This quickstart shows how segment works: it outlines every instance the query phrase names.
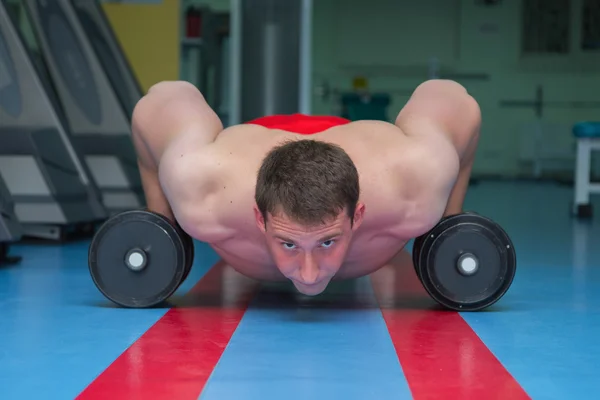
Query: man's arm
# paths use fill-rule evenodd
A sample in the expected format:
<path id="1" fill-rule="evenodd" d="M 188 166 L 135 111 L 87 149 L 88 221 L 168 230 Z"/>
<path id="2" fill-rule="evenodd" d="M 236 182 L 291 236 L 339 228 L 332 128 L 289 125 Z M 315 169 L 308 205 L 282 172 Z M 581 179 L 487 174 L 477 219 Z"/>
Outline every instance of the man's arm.
<path id="1" fill-rule="evenodd" d="M 445 209 L 444 216 L 462 212 L 463 203 L 469 183 L 470 176 L 478 142 L 481 122 L 481 112 L 478 104 L 474 98 L 468 94 L 465 88 L 456 82 L 445 80 L 431 80 L 421 84 L 414 92 L 410 99 L 397 117 L 395 123 L 408 137 L 412 137 L 428 149 L 439 169 L 446 169 L 445 164 L 450 164 L 452 158 L 458 155 L 459 169 Z M 448 154 L 452 149 L 456 154 Z"/>
<path id="2" fill-rule="evenodd" d="M 162 214 L 171 219 L 175 219 L 171 205 L 167 199 L 166 191 L 170 197 L 184 202 L 185 191 L 190 185 L 182 184 L 178 178 L 185 171 L 188 160 L 193 159 L 193 154 L 200 147 L 211 143 L 223 128 L 221 121 L 207 103 L 198 89 L 189 83 L 180 81 L 161 82 L 151 87 L 147 94 L 137 103 L 132 115 L 132 136 L 138 159 L 140 173 L 148 209 Z"/>

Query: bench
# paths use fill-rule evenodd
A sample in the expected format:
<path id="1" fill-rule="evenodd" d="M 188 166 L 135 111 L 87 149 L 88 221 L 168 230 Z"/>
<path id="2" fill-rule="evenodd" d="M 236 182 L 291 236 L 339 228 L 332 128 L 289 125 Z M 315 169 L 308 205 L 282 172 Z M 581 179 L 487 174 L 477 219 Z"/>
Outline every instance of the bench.
<path id="1" fill-rule="evenodd" d="M 581 122 L 574 125 L 573 130 L 573 134 L 577 143 L 575 174 L 574 207 L 574 212 L 578 217 L 588 218 L 592 216 L 592 207 L 590 203 L 590 194 L 600 194 L 600 183 L 591 183 L 591 153 L 595 150 L 600 150 L 600 122 Z"/>

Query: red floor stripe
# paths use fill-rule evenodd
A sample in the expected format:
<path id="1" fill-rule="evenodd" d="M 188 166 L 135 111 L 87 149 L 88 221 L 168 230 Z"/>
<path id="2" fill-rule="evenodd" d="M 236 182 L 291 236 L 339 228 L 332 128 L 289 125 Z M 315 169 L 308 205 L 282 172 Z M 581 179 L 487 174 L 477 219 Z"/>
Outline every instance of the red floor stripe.
<path id="1" fill-rule="evenodd" d="M 414 399 L 506 399 L 517 400 L 530 398 L 523 389 L 473 331 L 459 313 L 446 311 L 437 311 L 435 305 L 423 288 L 415 273 L 409 253 L 404 252 L 393 264 L 372 275 L 372 283 L 392 340 Z"/>
<path id="2" fill-rule="evenodd" d="M 197 399 L 245 312 L 258 287 L 256 283 L 241 276 L 222 263 L 217 263 L 181 301 L 175 303 L 178 308 L 172 308 L 120 356 L 79 395 L 77 399 L 163 399 L 176 400 Z"/>

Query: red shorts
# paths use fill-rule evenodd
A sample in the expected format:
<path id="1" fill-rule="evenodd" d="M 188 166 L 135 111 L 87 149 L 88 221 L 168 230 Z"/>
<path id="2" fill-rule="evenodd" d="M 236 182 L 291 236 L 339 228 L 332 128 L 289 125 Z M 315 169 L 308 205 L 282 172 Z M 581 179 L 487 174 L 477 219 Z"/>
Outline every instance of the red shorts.
<path id="1" fill-rule="evenodd" d="M 352 121 L 340 117 L 330 116 L 312 116 L 296 113 L 298 114 L 284 115 L 276 115 L 263 117 L 247 122 L 247 124 L 253 124 L 260 125 L 267 128 L 283 130 L 300 134 L 308 135 L 318 133 L 335 126 L 343 125 Z"/>

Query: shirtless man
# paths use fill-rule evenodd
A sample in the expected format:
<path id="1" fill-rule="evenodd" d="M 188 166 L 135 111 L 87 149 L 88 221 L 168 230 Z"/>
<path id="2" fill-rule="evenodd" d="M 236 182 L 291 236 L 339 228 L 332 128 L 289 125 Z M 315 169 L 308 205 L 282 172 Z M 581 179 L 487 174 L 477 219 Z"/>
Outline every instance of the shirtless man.
<path id="1" fill-rule="evenodd" d="M 419 85 L 393 124 L 379 121 L 345 121 L 336 117 L 276 116 L 224 129 L 220 120 L 194 85 L 183 82 L 156 83 L 138 103 L 133 114 L 133 136 L 148 208 L 176 221 L 191 236 L 210 245 L 230 265 L 240 273 L 258 280 L 291 280 L 299 292 L 309 295 L 320 294 L 332 279 L 355 278 L 370 274 L 388 263 L 410 240 L 429 230 L 445 215 L 461 213 L 479 136 L 480 112 L 477 102 L 456 82 L 432 79 Z M 313 134 L 298 134 L 299 129 Z"/>

